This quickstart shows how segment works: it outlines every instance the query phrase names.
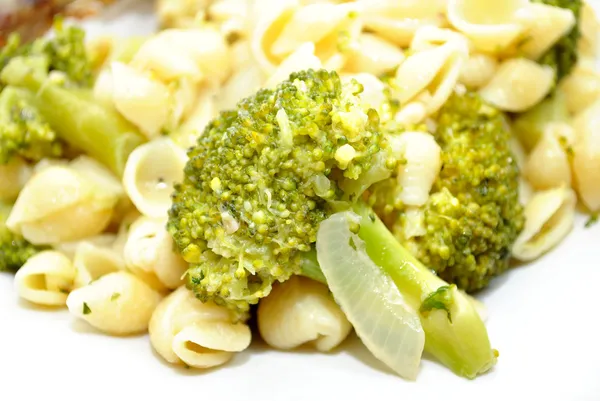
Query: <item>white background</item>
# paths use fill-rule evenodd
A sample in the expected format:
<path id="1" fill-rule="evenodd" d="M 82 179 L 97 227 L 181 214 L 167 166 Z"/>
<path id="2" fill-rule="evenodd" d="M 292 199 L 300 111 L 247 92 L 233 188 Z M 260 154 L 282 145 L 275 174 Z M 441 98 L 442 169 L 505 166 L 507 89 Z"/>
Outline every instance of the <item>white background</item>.
<path id="1" fill-rule="evenodd" d="M 580 216 L 573 232 L 558 248 L 533 264 L 518 268 L 498 279 L 481 297 L 489 308 L 488 328 L 493 345 L 500 350 L 499 363 L 492 372 L 473 381 L 459 378 L 433 361 L 424 360 L 417 382 L 408 382 L 390 373 L 353 336 L 335 354 L 327 355 L 310 352 L 278 352 L 257 344 L 225 366 L 215 370 L 201 372 L 172 367 L 163 362 L 152 350 L 147 337 L 113 338 L 98 333 L 84 323 L 71 318 L 65 310 L 41 309 L 18 299 L 13 289 L 11 275 L 0 273 L 0 401 L 39 399 L 67 401 L 72 400 L 180 399 L 223 401 L 335 400 L 384 399 L 419 401 L 431 400 L 492 401 L 499 400 L 600 401 L 600 225 L 583 230 L 584 217 Z M 154 26 L 147 9 L 115 20 L 107 26 L 109 30 L 117 33 L 150 32 Z M 106 22 L 89 24 L 92 36 L 106 28 Z"/>

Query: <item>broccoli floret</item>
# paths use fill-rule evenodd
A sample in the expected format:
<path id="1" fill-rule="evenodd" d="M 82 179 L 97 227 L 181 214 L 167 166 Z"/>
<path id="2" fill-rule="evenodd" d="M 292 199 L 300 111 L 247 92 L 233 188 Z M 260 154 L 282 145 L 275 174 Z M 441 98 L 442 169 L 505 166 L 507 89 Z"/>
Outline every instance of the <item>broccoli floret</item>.
<path id="1" fill-rule="evenodd" d="M 57 137 L 55 132 L 44 119 L 33 105 L 33 94 L 25 90 L 8 86 L 4 88 L 0 94 L 0 165 L 7 164 L 12 158 L 17 155 L 34 162 L 46 157 L 61 157 L 63 150 L 63 144 Z"/>
<path id="2" fill-rule="evenodd" d="M 176 186 L 169 215 L 168 229 L 185 260 L 191 264 L 187 274 L 187 285 L 201 301 L 212 301 L 230 308 L 233 319 L 245 319 L 250 305 L 268 295 L 273 281 L 284 281 L 294 274 L 302 274 L 322 282 L 326 281 L 315 254 L 315 243 L 320 223 L 336 212 L 352 209 L 364 217 L 359 229 L 369 254 L 378 265 L 389 274 L 415 311 L 420 310 L 420 303 L 441 287 L 448 285 L 408 253 L 362 200 L 360 188 L 388 177 L 397 166 L 386 137 L 381 131 L 377 114 L 374 110 L 363 111 L 359 97 L 362 88 L 355 81 L 343 86 L 335 72 L 309 70 L 295 73 L 273 90 L 263 90 L 237 104 L 236 110 L 223 112 L 208 127 L 190 151 L 184 181 Z M 490 346 L 485 326 L 464 294 L 454 290 L 445 299 L 447 309 L 452 310 L 452 324 L 446 319 L 441 321 L 425 307 L 421 314 L 428 351 L 459 374 L 472 377 L 492 366 L 496 357 Z"/>
<path id="3" fill-rule="evenodd" d="M 556 77 L 558 83 L 570 73 L 577 63 L 579 57 L 577 44 L 581 36 L 581 29 L 580 25 L 581 11 L 584 4 L 583 0 L 533 0 L 533 2 L 546 4 L 571 10 L 574 14 L 576 18 L 576 23 L 569 33 L 563 37 L 538 60 L 541 63 L 552 67 L 556 72 Z"/>
<path id="4" fill-rule="evenodd" d="M 509 147 L 510 133 L 507 129 L 504 115 L 496 109 L 484 103 L 477 94 L 469 92 L 463 95 L 453 94 L 436 116 L 437 126 L 435 137 L 442 150 L 442 168 L 427 202 L 422 208 L 426 233 L 410 238 L 404 233 L 404 225 L 397 223 L 404 218 L 404 204 L 393 204 L 396 191 L 400 190 L 392 179 L 383 181 L 372 188 L 369 199 L 374 208 L 402 243 L 423 263 L 434 270 L 443 279 L 469 292 L 478 290 L 487 286 L 491 278 L 508 270 L 511 246 L 524 226 L 523 210 L 518 197 L 518 185 L 519 169 Z"/>
<path id="5" fill-rule="evenodd" d="M 272 282 L 286 280 L 300 269 L 300 253 L 309 251 L 316 238 L 318 226 L 342 197 L 340 186 L 348 180 L 359 182 L 379 162 L 393 166 L 393 161 L 375 158 L 388 144 L 378 130 L 378 117 L 375 111 L 364 112 L 356 95 L 363 89 L 358 83 L 343 85 L 336 73 L 310 70 L 293 74 L 274 90 L 263 90 L 239 103 L 236 110 L 223 113 L 209 125 L 189 154 L 190 159 L 185 169 L 185 181 L 176 186 L 168 226 L 185 260 L 194 265 L 188 272 L 188 283 L 200 299 L 210 299 L 243 311 L 269 293 Z"/>
<path id="6" fill-rule="evenodd" d="M 75 149 L 86 153 L 103 163 L 118 175 L 122 174 L 128 156 L 134 148 L 143 143 L 144 139 L 134 126 L 129 123 L 114 110 L 103 106 L 94 100 L 91 90 L 88 86 L 91 82 L 91 73 L 83 42 L 83 31 L 76 28 L 64 28 L 58 23 L 54 39 L 41 39 L 31 44 L 26 44 L 15 48 L 16 39 L 11 40 L 11 48 L 2 59 L 5 64 L 0 72 L 0 82 L 5 85 L 6 101 L 9 108 L 1 111 L 3 120 L 12 122 L 0 130 L 0 143 L 11 145 L 0 153 L 8 158 L 12 154 L 20 154 L 35 160 L 45 156 L 55 156 L 59 154 L 58 140 Z M 14 99 L 18 93 L 20 101 Z"/>
<path id="7" fill-rule="evenodd" d="M 5 224 L 11 210 L 11 206 L 0 203 L 0 272 L 4 271 L 15 272 L 32 256 L 45 248 L 35 246 L 28 242 L 23 237 L 8 230 Z"/>

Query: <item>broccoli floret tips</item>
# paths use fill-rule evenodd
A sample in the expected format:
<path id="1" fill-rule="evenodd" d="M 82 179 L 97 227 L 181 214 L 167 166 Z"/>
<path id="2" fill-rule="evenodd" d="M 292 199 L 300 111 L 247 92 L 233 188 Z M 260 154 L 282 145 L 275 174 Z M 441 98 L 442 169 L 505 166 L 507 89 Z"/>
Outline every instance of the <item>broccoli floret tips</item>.
<path id="1" fill-rule="evenodd" d="M 31 257 L 45 248 L 33 245 L 26 240 L 21 236 L 12 232 L 7 228 L 5 223 L 9 215 L 12 208 L 9 204 L 0 203 L 0 272 L 6 271 L 11 272 L 15 272 Z"/>
<path id="2" fill-rule="evenodd" d="M 121 175 L 128 156 L 134 148 L 144 142 L 143 136 L 116 111 L 103 106 L 93 99 L 91 90 L 92 70 L 84 45 L 84 31 L 76 27 L 64 27 L 60 19 L 54 23 L 54 35 L 50 38 L 41 38 L 29 44 L 22 44 L 16 34 L 11 36 L 6 47 L 0 53 L 0 118 L 0 163 L 6 164 L 14 155 L 34 162 L 44 158 L 60 157 L 66 147 L 85 152 L 106 165 L 117 175 Z"/>
<path id="3" fill-rule="evenodd" d="M 367 243 L 366 248 L 373 261 L 390 275 L 407 300 L 420 314 L 426 336 L 426 349 L 461 376 L 474 377 L 494 365 L 497 355 L 491 347 L 485 326 L 466 295 L 454 285 L 450 286 L 406 250 L 364 200 L 369 198 L 372 184 L 391 178 L 401 161 L 395 156 L 376 111 L 362 107 L 360 99 L 362 86 L 355 81 L 343 84 L 335 72 L 309 70 L 294 73 L 274 89 L 264 89 L 239 102 L 235 110 L 225 111 L 212 121 L 190 151 L 183 182 L 176 185 L 169 214 L 168 229 L 183 257 L 190 265 L 187 275 L 187 285 L 199 299 L 227 306 L 235 319 L 246 319 L 250 306 L 269 294 L 273 283 L 285 281 L 294 274 L 301 274 L 322 282 L 327 281 L 319 268 L 314 247 L 320 223 L 336 212 L 353 209 L 362 219 L 359 236 Z M 493 167 L 479 171 L 477 187 L 487 186 L 493 200 L 497 196 L 512 196 L 512 186 L 493 188 L 495 176 L 508 180 L 513 171 L 511 163 L 506 171 Z M 473 243 L 477 244 L 479 232 L 474 221 L 482 215 L 491 220 L 514 217 L 494 214 L 497 208 L 493 205 L 466 217 L 473 219 Z M 453 185 L 464 193 L 453 194 L 470 207 L 454 213 L 471 212 L 470 203 L 480 201 L 484 194 L 472 199 L 465 195 L 472 182 L 466 179 Z M 500 244 L 489 254 L 504 263 L 506 257 L 505 244 Z M 480 276 L 465 269 L 461 283 L 477 282 Z M 451 318 L 439 319 L 439 314 L 430 312 L 441 304 Z M 449 152 L 448 164 L 458 157 L 459 147 Z M 474 154 L 471 164 L 488 155 L 480 150 Z M 491 152 L 489 138 L 485 135 L 482 140 L 486 152 Z M 453 180 L 449 172 L 440 179 L 442 185 Z M 487 124 L 481 112 L 471 117 Z M 460 270 L 446 261 L 447 272 Z M 455 100 L 470 105 L 471 97 Z M 480 143 L 476 132 L 470 145 Z M 432 251 L 430 261 L 437 262 L 438 255 Z"/>
<path id="4" fill-rule="evenodd" d="M 318 227 L 333 209 L 345 200 L 339 184 L 346 180 L 359 181 L 381 162 L 393 167 L 391 156 L 381 160 L 375 156 L 387 149 L 385 137 L 379 132 L 377 113 L 363 111 L 356 95 L 363 89 L 357 82 L 343 86 L 337 74 L 322 70 L 295 73 L 274 90 L 263 90 L 239 103 L 236 110 L 223 113 L 211 123 L 189 154 L 190 159 L 185 170 L 185 181 L 176 187 L 168 227 L 187 262 L 194 264 L 188 273 L 189 284 L 201 299 L 212 299 L 243 312 L 269 293 L 272 283 L 286 280 L 300 270 L 301 254 L 310 250 L 315 241 Z"/>

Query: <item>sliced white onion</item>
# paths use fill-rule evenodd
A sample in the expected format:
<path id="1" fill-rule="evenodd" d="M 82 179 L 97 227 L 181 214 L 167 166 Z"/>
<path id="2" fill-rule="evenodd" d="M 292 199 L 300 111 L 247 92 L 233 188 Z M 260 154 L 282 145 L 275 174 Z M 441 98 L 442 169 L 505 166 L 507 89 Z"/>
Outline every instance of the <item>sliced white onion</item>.
<path id="1" fill-rule="evenodd" d="M 334 297 L 352 324 L 357 334 L 368 349 L 380 360 L 401 376 L 414 381 L 418 372 L 425 341 L 425 336 L 418 315 L 404 300 L 398 289 L 392 281 L 369 257 L 364 248 L 364 242 L 350 230 L 350 224 L 357 222 L 358 216 L 350 212 L 335 213 L 321 224 L 317 236 L 317 255 L 319 263 Z"/>

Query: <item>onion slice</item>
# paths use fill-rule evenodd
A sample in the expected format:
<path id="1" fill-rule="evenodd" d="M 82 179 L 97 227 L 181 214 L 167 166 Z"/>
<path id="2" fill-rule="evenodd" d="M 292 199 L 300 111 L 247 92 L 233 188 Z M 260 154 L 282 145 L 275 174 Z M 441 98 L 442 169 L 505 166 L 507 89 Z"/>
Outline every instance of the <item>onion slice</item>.
<path id="1" fill-rule="evenodd" d="M 364 242 L 350 229 L 359 222 L 360 217 L 352 212 L 341 212 L 333 215 L 321 223 L 317 236 L 317 258 L 333 296 L 344 312 L 362 341 L 372 354 L 401 376 L 413 381 L 418 373 L 425 342 L 425 336 L 417 312 L 405 302 L 401 294 L 389 276 L 380 269 L 367 255 Z"/>

